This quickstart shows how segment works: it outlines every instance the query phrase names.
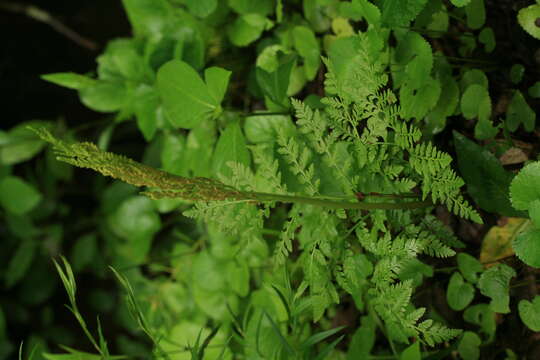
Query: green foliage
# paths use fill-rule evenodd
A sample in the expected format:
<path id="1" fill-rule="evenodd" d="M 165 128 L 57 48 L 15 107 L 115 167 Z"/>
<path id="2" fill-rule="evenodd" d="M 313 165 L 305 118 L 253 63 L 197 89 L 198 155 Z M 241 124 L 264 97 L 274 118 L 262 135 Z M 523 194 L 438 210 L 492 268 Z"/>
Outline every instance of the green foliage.
<path id="1" fill-rule="evenodd" d="M 532 302 L 527 300 L 521 300 L 518 305 L 519 313 L 521 319 L 527 327 L 533 331 L 540 331 L 540 296 L 535 296 Z"/>
<path id="2" fill-rule="evenodd" d="M 540 17 L 540 4 L 534 4 L 519 10 L 517 18 L 519 23 L 524 30 L 532 36 L 536 38 L 536 39 L 540 39 L 540 30 L 536 24 L 536 20 Z"/>

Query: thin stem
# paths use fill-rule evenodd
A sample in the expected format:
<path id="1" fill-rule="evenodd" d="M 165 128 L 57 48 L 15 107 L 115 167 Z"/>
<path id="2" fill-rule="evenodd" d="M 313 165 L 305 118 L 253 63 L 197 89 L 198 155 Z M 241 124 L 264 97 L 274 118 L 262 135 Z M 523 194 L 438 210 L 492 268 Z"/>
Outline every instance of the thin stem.
<path id="1" fill-rule="evenodd" d="M 0 9 L 11 12 L 25 15 L 32 19 L 46 24 L 50 26 L 59 33 L 68 38 L 80 46 L 95 52 L 99 47 L 97 43 L 84 37 L 65 25 L 49 13 L 39 8 L 32 5 L 25 5 L 12 2 L 4 2 L 6 1 L 0 3 Z"/>
<path id="2" fill-rule="evenodd" d="M 243 112 L 242 117 L 247 117 L 266 116 L 287 115 L 292 115 L 288 112 L 252 112 L 250 113 L 244 113 Z"/>
<path id="3" fill-rule="evenodd" d="M 394 203 L 372 203 L 360 202 L 338 201 L 326 199 L 288 195 L 271 194 L 267 193 L 251 192 L 253 193 L 248 193 L 253 196 L 254 200 L 263 201 L 275 201 L 289 203 L 299 203 L 338 209 L 348 209 L 371 210 L 382 209 L 380 210 L 403 209 L 412 209 L 428 207 L 434 204 L 430 201 L 417 201 Z"/>

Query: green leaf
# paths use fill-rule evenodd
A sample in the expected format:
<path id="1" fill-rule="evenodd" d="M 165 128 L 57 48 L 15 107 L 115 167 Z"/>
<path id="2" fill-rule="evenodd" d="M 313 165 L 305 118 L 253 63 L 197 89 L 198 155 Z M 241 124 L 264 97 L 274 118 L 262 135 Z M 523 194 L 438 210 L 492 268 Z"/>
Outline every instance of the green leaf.
<path id="1" fill-rule="evenodd" d="M 420 344 L 419 342 L 415 342 L 405 349 L 400 355 L 399 360 L 421 360 L 422 358 L 420 350 Z"/>
<path id="2" fill-rule="evenodd" d="M 475 30 L 481 28 L 485 23 L 486 17 L 486 13 L 485 9 L 484 0 L 472 0 L 465 8 L 467 19 L 467 23 L 468 27 Z"/>
<path id="3" fill-rule="evenodd" d="M 474 257 L 466 253 L 458 253 L 457 258 L 458 268 L 463 275 L 466 280 L 474 284 L 476 284 L 478 280 L 478 276 L 477 273 L 481 273 L 483 270 L 483 265 Z"/>
<path id="4" fill-rule="evenodd" d="M 528 208 L 529 216 L 537 228 L 540 228 L 540 200 L 535 200 L 530 203 Z"/>
<path id="5" fill-rule="evenodd" d="M 480 357 L 480 350 L 479 346 L 480 346 L 482 342 L 479 336 L 475 333 L 470 331 L 463 332 L 463 336 L 460 341 L 457 349 L 460 355 L 463 360 L 478 360 Z"/>
<path id="6" fill-rule="evenodd" d="M 495 49 L 496 45 L 496 40 L 494 32 L 492 28 L 490 27 L 484 27 L 480 33 L 479 32 L 478 38 L 479 42 L 483 44 L 484 48 L 487 53 L 490 53 Z"/>
<path id="7" fill-rule="evenodd" d="M 36 134 L 28 129 L 29 126 L 36 127 L 43 127 L 50 128 L 51 123 L 39 120 L 31 120 L 33 121 L 24 122 L 17 125 L 6 132 L 0 131 L 0 165 L 13 165 L 30 159 L 42 150 L 45 145 L 45 142 L 39 138 Z"/>
<path id="8" fill-rule="evenodd" d="M 455 272 L 452 276 L 449 282 L 446 297 L 447 295 L 447 300 L 450 307 L 451 308 L 456 311 L 460 311 L 466 308 L 471 302 L 474 298 L 475 291 L 474 287 L 470 284 L 464 281 L 464 280 L 460 273 Z"/>
<path id="9" fill-rule="evenodd" d="M 28 212 L 38 205 L 42 198 L 42 196 L 35 187 L 18 177 L 12 176 L 6 176 L 0 179 L 0 204 L 6 210 L 17 215 L 22 215 Z"/>
<path id="10" fill-rule="evenodd" d="M 407 84 L 408 88 L 416 90 L 433 80 L 430 76 L 433 65 L 433 56 L 430 44 L 419 34 L 415 32 L 408 32 L 406 36 L 399 42 L 394 55 L 396 63 L 405 67 L 404 69 L 397 67 L 393 76 L 397 79 L 396 85 Z"/>
<path id="11" fill-rule="evenodd" d="M 294 125 L 291 120 L 290 116 L 286 115 L 271 115 L 269 116 L 254 116 L 246 117 L 244 125 L 244 130 L 247 140 L 252 143 L 261 143 L 276 142 L 278 130 L 283 131 L 286 136 L 292 136 L 296 130 Z"/>
<path id="12" fill-rule="evenodd" d="M 307 80 L 314 80 L 320 65 L 320 47 L 313 31 L 309 28 L 305 26 L 297 26 L 293 28 L 292 33 L 294 45 L 296 49 L 304 61 L 304 67 Z"/>
<path id="13" fill-rule="evenodd" d="M 186 145 L 186 151 L 184 159 L 187 163 L 187 167 L 193 174 L 193 176 L 206 177 L 210 177 L 213 175 L 212 170 L 212 158 L 216 137 L 215 124 L 209 121 L 205 121 L 190 131 L 187 138 Z"/>
<path id="14" fill-rule="evenodd" d="M 206 69 L 205 70 L 205 81 L 208 87 L 208 90 L 213 98 L 216 104 L 221 104 L 226 92 L 231 74 L 231 72 L 222 68 L 216 67 L 211 67 Z"/>
<path id="15" fill-rule="evenodd" d="M 227 272 L 222 269 L 216 259 L 211 256 L 207 251 L 205 251 L 198 254 L 194 259 L 192 271 L 192 280 L 197 283 L 200 288 L 207 291 L 223 291 L 227 286 L 226 280 L 227 278 Z"/>
<path id="16" fill-rule="evenodd" d="M 244 297 L 249 294 L 249 288 L 250 274 L 248 265 L 244 262 L 236 262 L 232 261 L 227 264 L 227 281 L 233 291 L 237 293 L 239 296 Z"/>
<path id="17" fill-rule="evenodd" d="M 540 229 L 533 227 L 523 232 L 517 236 L 512 245 L 512 246 L 517 257 L 522 261 L 528 265 L 536 268 L 540 268 Z"/>
<path id="18" fill-rule="evenodd" d="M 21 242 L 18 247 L 16 251 L 10 260 L 5 273 L 5 284 L 7 288 L 10 288 L 17 283 L 24 277 L 31 265 L 33 261 L 36 252 L 37 246 L 36 242 L 32 239 L 28 239 Z"/>
<path id="19" fill-rule="evenodd" d="M 525 300 L 521 300 L 518 305 L 518 309 L 520 317 L 523 322 L 527 327 L 533 331 L 538 332 L 540 331 L 540 296 L 536 295 L 532 302 Z"/>
<path id="20" fill-rule="evenodd" d="M 273 0 L 260 0 L 256 1 L 248 0 L 228 0 L 229 6 L 236 12 L 243 15 L 256 13 L 265 16 L 270 14 L 273 10 Z"/>
<path id="21" fill-rule="evenodd" d="M 296 59 L 294 55 L 284 57 L 276 71 L 270 73 L 258 67 L 256 69 L 257 82 L 264 93 L 267 96 L 275 103 L 286 107 L 286 102 L 288 101 L 287 92 L 292 70 L 296 62 Z"/>
<path id="22" fill-rule="evenodd" d="M 172 13 L 172 9 L 167 0 L 122 0 L 124 8 L 125 8 L 130 22 L 133 28 L 135 35 L 141 36 L 154 35 L 160 34 L 164 30 L 168 15 Z"/>
<path id="23" fill-rule="evenodd" d="M 369 316 L 362 316 L 360 322 L 360 327 L 357 329 L 352 337 L 347 354 L 347 360 L 352 360 L 368 358 L 375 343 L 376 333 L 376 325 L 374 320 Z"/>
<path id="24" fill-rule="evenodd" d="M 100 112 L 114 112 L 120 110 L 127 102 L 128 98 L 127 89 L 123 83 L 102 80 L 98 80 L 94 85 L 86 87 L 80 90 L 79 94 L 82 103 L 91 109 Z"/>
<path id="25" fill-rule="evenodd" d="M 227 32 L 230 40 L 235 46 L 242 47 L 247 46 L 259 38 L 264 30 L 271 28 L 272 24 L 268 19 L 261 15 L 254 13 L 237 17 L 235 21 L 228 27 Z"/>
<path id="26" fill-rule="evenodd" d="M 533 97 L 534 98 L 540 98 L 540 81 L 537 81 L 533 86 L 529 87 L 528 92 L 529 96 Z"/>
<path id="27" fill-rule="evenodd" d="M 217 143 L 213 160 L 212 167 L 214 175 L 221 174 L 226 177 L 232 177 L 232 172 L 230 168 L 227 164 L 230 161 L 240 163 L 249 168 L 251 159 L 249 150 L 247 148 L 245 139 L 238 122 L 234 122 L 229 124 L 222 133 Z"/>
<path id="28" fill-rule="evenodd" d="M 216 9 L 218 4 L 217 0 L 186 0 L 185 2 L 190 12 L 195 15 L 202 18 L 206 17 L 212 13 Z"/>
<path id="29" fill-rule="evenodd" d="M 428 0 L 402 0 L 398 1 L 392 0 L 384 0 L 381 11 L 382 13 L 382 18 L 381 18 L 383 25 L 392 28 L 407 27 L 412 20 L 420 13 L 426 4 Z"/>
<path id="30" fill-rule="evenodd" d="M 202 121 L 208 118 L 220 108 L 219 104 L 214 97 L 217 94 L 218 88 L 214 83 L 212 93 L 208 88 L 199 75 L 191 66 L 184 62 L 179 60 L 172 60 L 165 64 L 158 70 L 157 79 L 157 85 L 163 104 L 166 116 L 171 123 L 176 127 L 189 129 L 193 128 Z M 214 76 L 208 76 L 214 80 Z"/>
<path id="31" fill-rule="evenodd" d="M 518 84 L 522 81 L 524 73 L 525 73 L 525 67 L 521 64 L 513 64 L 510 70 L 510 78 L 513 84 Z"/>
<path id="32" fill-rule="evenodd" d="M 488 79 L 484 72 L 478 69 L 471 69 L 464 73 L 460 82 L 460 86 L 463 92 L 472 84 L 476 84 L 480 85 L 488 90 Z"/>
<path id="33" fill-rule="evenodd" d="M 427 133 L 436 134 L 443 130 L 446 124 L 446 118 L 453 114 L 459 102 L 459 88 L 455 79 L 451 76 L 444 76 L 441 80 L 442 87 L 441 92 L 445 96 L 440 96 L 435 107 L 427 114 L 424 120 L 426 123 L 426 129 Z"/>
<path id="34" fill-rule="evenodd" d="M 491 340 L 494 336 L 496 331 L 496 315 L 491 309 L 488 304 L 477 304 L 467 308 L 463 315 L 464 320 L 470 323 L 477 325 L 481 327 L 481 331 L 488 335 Z"/>
<path id="35" fill-rule="evenodd" d="M 155 88 L 145 85 L 140 85 L 135 92 L 135 100 L 134 109 L 136 116 L 138 126 L 146 141 L 151 141 L 156 133 L 157 127 L 157 112 L 160 105 L 159 95 Z"/>
<path id="36" fill-rule="evenodd" d="M 94 258 L 98 253 L 98 247 L 96 235 L 92 233 L 83 236 L 78 239 L 72 249 L 71 256 L 71 261 L 70 261 L 75 272 L 79 272 L 80 271 L 91 263 Z"/>
<path id="37" fill-rule="evenodd" d="M 481 208 L 487 211 L 499 213 L 506 216 L 523 216 L 522 212 L 515 211 L 510 202 L 509 195 L 509 188 L 514 176 L 511 172 L 505 171 L 498 159 L 485 148 L 468 139 L 459 133 L 454 132 L 454 141 L 460 173 L 464 180 L 467 186 L 467 192 Z"/>
<path id="38" fill-rule="evenodd" d="M 536 39 L 540 39 L 540 28 L 536 24 L 537 19 L 540 18 L 540 4 L 534 4 L 520 10 L 517 17 L 519 23 L 524 30 L 532 36 L 536 38 Z"/>
<path id="39" fill-rule="evenodd" d="M 461 110 L 465 118 L 470 120 L 478 116 L 480 104 L 485 98 L 489 99 L 489 93 L 487 89 L 477 84 L 471 84 L 465 91 L 462 95 L 461 102 Z"/>
<path id="40" fill-rule="evenodd" d="M 533 131 L 535 126 L 536 116 L 534 110 L 532 110 L 519 90 L 516 90 L 510 104 L 507 109 L 506 116 L 506 125 L 509 131 L 513 132 L 517 130 L 517 129 L 522 122 L 525 130 L 529 132 Z"/>
<path id="41" fill-rule="evenodd" d="M 486 270 L 481 276 L 478 283 L 478 287 L 481 293 L 491 299 L 489 306 L 494 312 L 501 313 L 510 313 L 509 302 L 509 285 L 511 278 L 516 276 L 516 273 L 514 269 L 504 264 L 498 264 Z"/>
<path id="42" fill-rule="evenodd" d="M 450 0 L 453 5 L 457 7 L 461 7 L 465 6 L 469 4 L 471 0 Z"/>
<path id="43" fill-rule="evenodd" d="M 161 153 L 161 161 L 164 170 L 173 174 L 183 176 L 188 176 L 188 163 L 186 157 L 186 140 L 183 134 L 168 132 L 164 136 L 163 146 Z"/>
<path id="44" fill-rule="evenodd" d="M 420 119 L 424 118 L 430 110 L 434 108 L 437 103 L 441 93 L 441 85 L 439 80 L 435 79 L 432 79 L 427 82 L 419 89 L 415 89 L 407 84 L 401 87 L 399 95 L 402 107 L 401 112 L 401 116 L 406 119 L 412 119 L 410 118 Z"/>
<path id="45" fill-rule="evenodd" d="M 56 73 L 46 74 L 41 76 L 42 79 L 55 84 L 61 86 L 72 89 L 79 90 L 92 86 L 96 84 L 96 80 L 92 78 L 82 75 L 70 72 L 66 72 L 64 73 Z"/>
<path id="46" fill-rule="evenodd" d="M 540 162 L 534 162 L 523 167 L 513 180 L 510 186 L 510 194 L 513 207 L 519 210 L 527 210 L 532 202 L 536 200 L 540 200 L 540 188 L 538 185 L 540 182 Z"/>

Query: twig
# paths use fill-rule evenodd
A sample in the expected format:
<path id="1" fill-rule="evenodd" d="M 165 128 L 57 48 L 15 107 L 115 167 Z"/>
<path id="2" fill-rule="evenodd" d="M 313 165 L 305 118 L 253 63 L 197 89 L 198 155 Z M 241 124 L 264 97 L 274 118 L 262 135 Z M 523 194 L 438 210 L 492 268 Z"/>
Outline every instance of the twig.
<path id="1" fill-rule="evenodd" d="M 55 30 L 80 46 L 93 51 L 98 50 L 99 46 L 97 43 L 84 37 L 65 25 L 49 13 L 39 8 L 32 5 L 18 4 L 13 2 L 3 1 L 0 4 L 0 9 L 11 12 L 25 15 L 35 20 L 51 26 Z"/>

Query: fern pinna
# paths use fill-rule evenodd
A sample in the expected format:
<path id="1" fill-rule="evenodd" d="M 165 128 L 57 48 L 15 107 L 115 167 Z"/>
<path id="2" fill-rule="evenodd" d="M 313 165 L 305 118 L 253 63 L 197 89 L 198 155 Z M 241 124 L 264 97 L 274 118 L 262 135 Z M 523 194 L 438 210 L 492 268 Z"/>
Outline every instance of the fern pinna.
<path id="1" fill-rule="evenodd" d="M 448 257 L 456 254 L 452 248 L 461 246 L 460 242 L 429 214 L 436 203 L 444 204 L 454 214 L 479 222 L 480 218 L 459 193 L 463 182 L 452 169 L 450 156 L 427 142 L 421 142 L 421 132 L 413 122 L 407 122 L 400 117 L 401 110 L 393 91 L 388 87 L 387 54 L 384 49 L 375 50 L 374 33 L 369 33 L 347 38 L 348 53 L 354 53 L 346 63 L 331 54 L 325 61 L 328 70 L 325 83 L 327 97 L 321 99 L 323 109 L 314 109 L 299 100 L 291 99 L 297 122 L 285 117 L 292 131 L 278 128 L 273 137 L 249 146 L 255 162 L 252 167 L 237 163 L 229 163 L 232 175 L 225 178 L 217 174 L 215 178 L 187 178 L 169 174 L 115 154 L 103 152 L 90 143 L 70 144 L 55 138 L 46 130 L 34 129 L 43 139 L 53 143 L 59 159 L 74 165 L 93 169 L 101 173 L 135 185 L 149 187 L 145 194 L 153 198 L 176 197 L 196 202 L 184 215 L 207 221 L 209 228 L 225 231 L 246 244 L 267 240 L 263 237 L 265 222 L 281 223 L 280 235 L 274 244 L 274 265 L 292 270 L 290 282 L 298 288 L 297 294 L 306 300 L 304 307 L 314 321 L 319 321 L 328 309 L 349 294 L 359 311 L 366 313 L 362 321 L 377 323 L 391 340 L 406 343 L 415 338 L 430 346 L 454 338 L 460 332 L 424 318 L 425 308 L 416 309 L 410 300 L 414 290 L 422 281 L 411 274 L 411 267 L 427 266 L 417 258 L 421 255 Z M 360 203 L 355 194 L 368 194 Z M 279 203 L 292 203 L 286 207 Z"/>

